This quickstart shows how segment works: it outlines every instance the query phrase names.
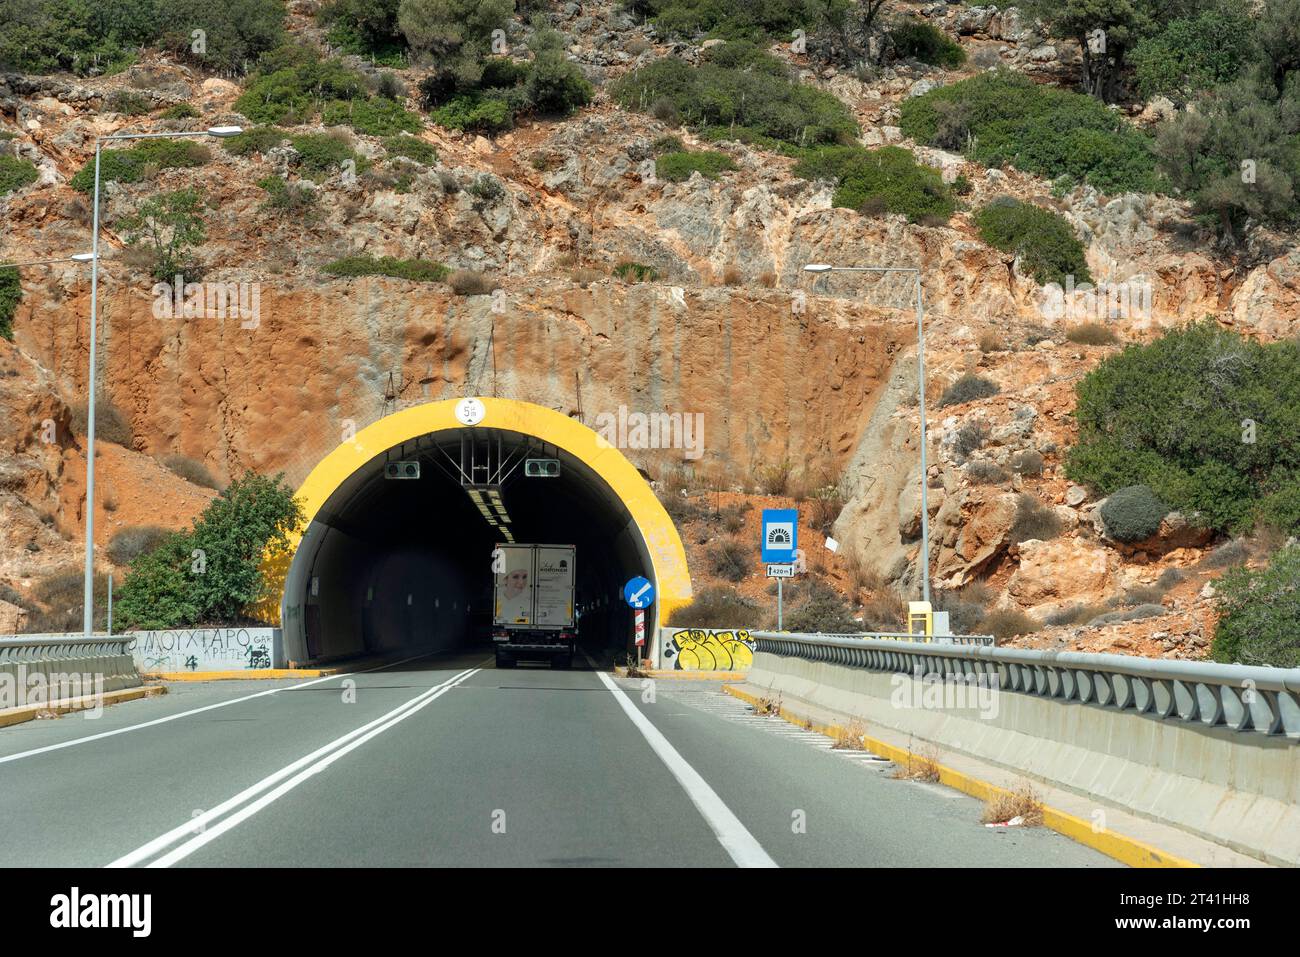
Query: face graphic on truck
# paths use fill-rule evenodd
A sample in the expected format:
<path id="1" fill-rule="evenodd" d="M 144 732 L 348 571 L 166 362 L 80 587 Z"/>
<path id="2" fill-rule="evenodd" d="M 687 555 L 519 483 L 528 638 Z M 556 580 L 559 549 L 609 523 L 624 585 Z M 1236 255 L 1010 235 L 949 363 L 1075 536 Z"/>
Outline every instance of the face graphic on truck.
<path id="1" fill-rule="evenodd" d="M 508 598 L 515 598 L 522 594 L 527 585 L 528 575 L 528 571 L 521 569 L 512 570 L 506 577 L 505 590 L 505 596 Z"/>

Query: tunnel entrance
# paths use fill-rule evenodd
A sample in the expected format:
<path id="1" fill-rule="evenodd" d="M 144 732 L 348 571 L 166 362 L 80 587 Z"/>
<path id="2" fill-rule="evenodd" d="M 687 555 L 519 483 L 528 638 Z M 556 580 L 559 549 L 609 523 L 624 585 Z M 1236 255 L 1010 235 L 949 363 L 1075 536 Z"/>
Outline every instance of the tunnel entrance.
<path id="1" fill-rule="evenodd" d="M 270 561 L 283 585 L 278 609 L 287 658 L 301 662 L 383 652 L 449 650 L 477 644 L 490 648 L 494 547 L 505 543 L 574 545 L 579 645 L 593 655 L 610 652 L 620 657 L 632 648 L 633 616 L 619 595 L 624 582 L 639 574 L 654 582 L 660 598 L 647 614 L 647 629 L 656 626 L 661 615 L 691 597 L 684 552 L 674 526 L 641 475 L 622 454 L 578 422 L 550 409 L 514 401 L 488 398 L 431 403 L 385 417 L 342 444 L 316 467 L 298 492 L 310 522 L 290 550 Z"/>

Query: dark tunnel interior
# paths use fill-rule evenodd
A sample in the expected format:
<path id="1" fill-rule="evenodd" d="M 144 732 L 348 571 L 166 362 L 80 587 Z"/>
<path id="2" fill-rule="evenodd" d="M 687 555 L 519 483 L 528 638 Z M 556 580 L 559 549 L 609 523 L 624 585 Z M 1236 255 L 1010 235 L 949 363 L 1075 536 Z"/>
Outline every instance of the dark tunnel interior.
<path id="1" fill-rule="evenodd" d="M 286 580 L 283 621 L 286 655 L 293 661 L 314 661 L 399 650 L 432 651 L 478 645 L 490 653 L 493 590 L 492 553 L 497 543 L 575 545 L 578 645 L 589 653 L 622 655 L 632 648 L 633 615 L 621 598 L 622 584 L 637 574 L 655 580 L 647 551 L 626 507 L 600 476 L 577 458 L 534 437 L 501 430 L 478 428 L 440 432 L 407 442 L 374 457 L 334 492 L 305 532 Z M 468 488 L 497 489 L 506 514 L 479 507 Z M 525 459 L 558 459 L 559 477 L 527 476 Z M 419 462 L 419 478 L 386 478 L 387 463 Z"/>

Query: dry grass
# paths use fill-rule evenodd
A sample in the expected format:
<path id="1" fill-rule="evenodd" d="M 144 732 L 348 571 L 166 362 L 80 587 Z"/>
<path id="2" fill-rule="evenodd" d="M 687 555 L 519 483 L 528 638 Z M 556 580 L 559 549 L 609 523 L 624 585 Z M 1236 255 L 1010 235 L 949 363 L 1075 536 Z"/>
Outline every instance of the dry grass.
<path id="1" fill-rule="evenodd" d="M 758 701 L 754 706 L 754 713 L 759 716 L 766 717 L 779 716 L 782 706 L 782 698 L 779 694 L 775 699 L 765 696 L 760 697 Z"/>
<path id="2" fill-rule="evenodd" d="M 722 285 L 733 287 L 743 284 L 743 274 L 739 267 L 735 265 L 727 265 L 722 272 Z"/>
<path id="3" fill-rule="evenodd" d="M 585 287 L 594 282 L 607 278 L 605 273 L 593 268 L 577 268 L 570 271 L 569 275 L 572 282 L 581 286 Z"/>
<path id="4" fill-rule="evenodd" d="M 932 748 L 920 753 L 909 752 L 906 764 L 897 767 L 893 774 L 894 778 L 900 780 L 909 780 L 935 783 L 940 780 L 940 772 L 936 753 Z"/>
<path id="5" fill-rule="evenodd" d="M 1066 337 L 1070 342 L 1078 344 L 1103 346 L 1116 344 L 1119 340 L 1114 331 L 1102 323 L 1094 322 L 1084 322 L 1067 328 Z"/>
<path id="6" fill-rule="evenodd" d="M 1020 826 L 1032 827 L 1041 826 L 1043 822 L 1043 807 L 1037 794 L 1027 782 L 1010 792 L 1000 792 L 988 798 L 980 820 L 985 824 L 1004 824 L 1020 817 Z"/>
<path id="7" fill-rule="evenodd" d="M 464 296 L 483 295 L 490 294 L 495 287 L 495 279 L 487 273 L 471 270 L 456 270 L 448 277 L 447 281 L 457 295 Z"/>
<path id="8" fill-rule="evenodd" d="M 1008 347 L 999 333 L 993 330 L 988 330 L 981 334 L 978 340 L 978 347 L 982 353 L 986 353 L 1006 351 Z"/>
<path id="9" fill-rule="evenodd" d="M 758 275 L 756 281 L 759 286 L 765 288 L 772 288 L 776 286 L 778 277 L 774 272 L 766 271 Z"/>
<path id="10" fill-rule="evenodd" d="M 866 750 L 863 740 L 866 730 L 865 725 L 860 721 L 855 719 L 846 726 L 836 726 L 832 748 L 839 750 L 862 751 Z"/>

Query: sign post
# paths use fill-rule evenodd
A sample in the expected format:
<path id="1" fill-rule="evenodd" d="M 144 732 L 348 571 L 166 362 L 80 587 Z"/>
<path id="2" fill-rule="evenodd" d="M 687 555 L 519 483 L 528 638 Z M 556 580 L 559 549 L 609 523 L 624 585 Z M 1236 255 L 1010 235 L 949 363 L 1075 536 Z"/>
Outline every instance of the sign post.
<path id="1" fill-rule="evenodd" d="M 762 514 L 761 559 L 769 564 L 767 575 L 777 579 L 778 590 L 777 631 L 783 631 L 783 579 L 793 576 L 797 547 L 798 513 L 796 509 L 763 509 Z"/>
<path id="2" fill-rule="evenodd" d="M 653 603 L 655 596 L 654 585 L 643 576 L 635 576 L 626 583 L 623 590 L 624 601 L 635 611 L 635 641 L 639 666 L 642 660 L 642 651 L 645 645 L 644 609 Z"/>

